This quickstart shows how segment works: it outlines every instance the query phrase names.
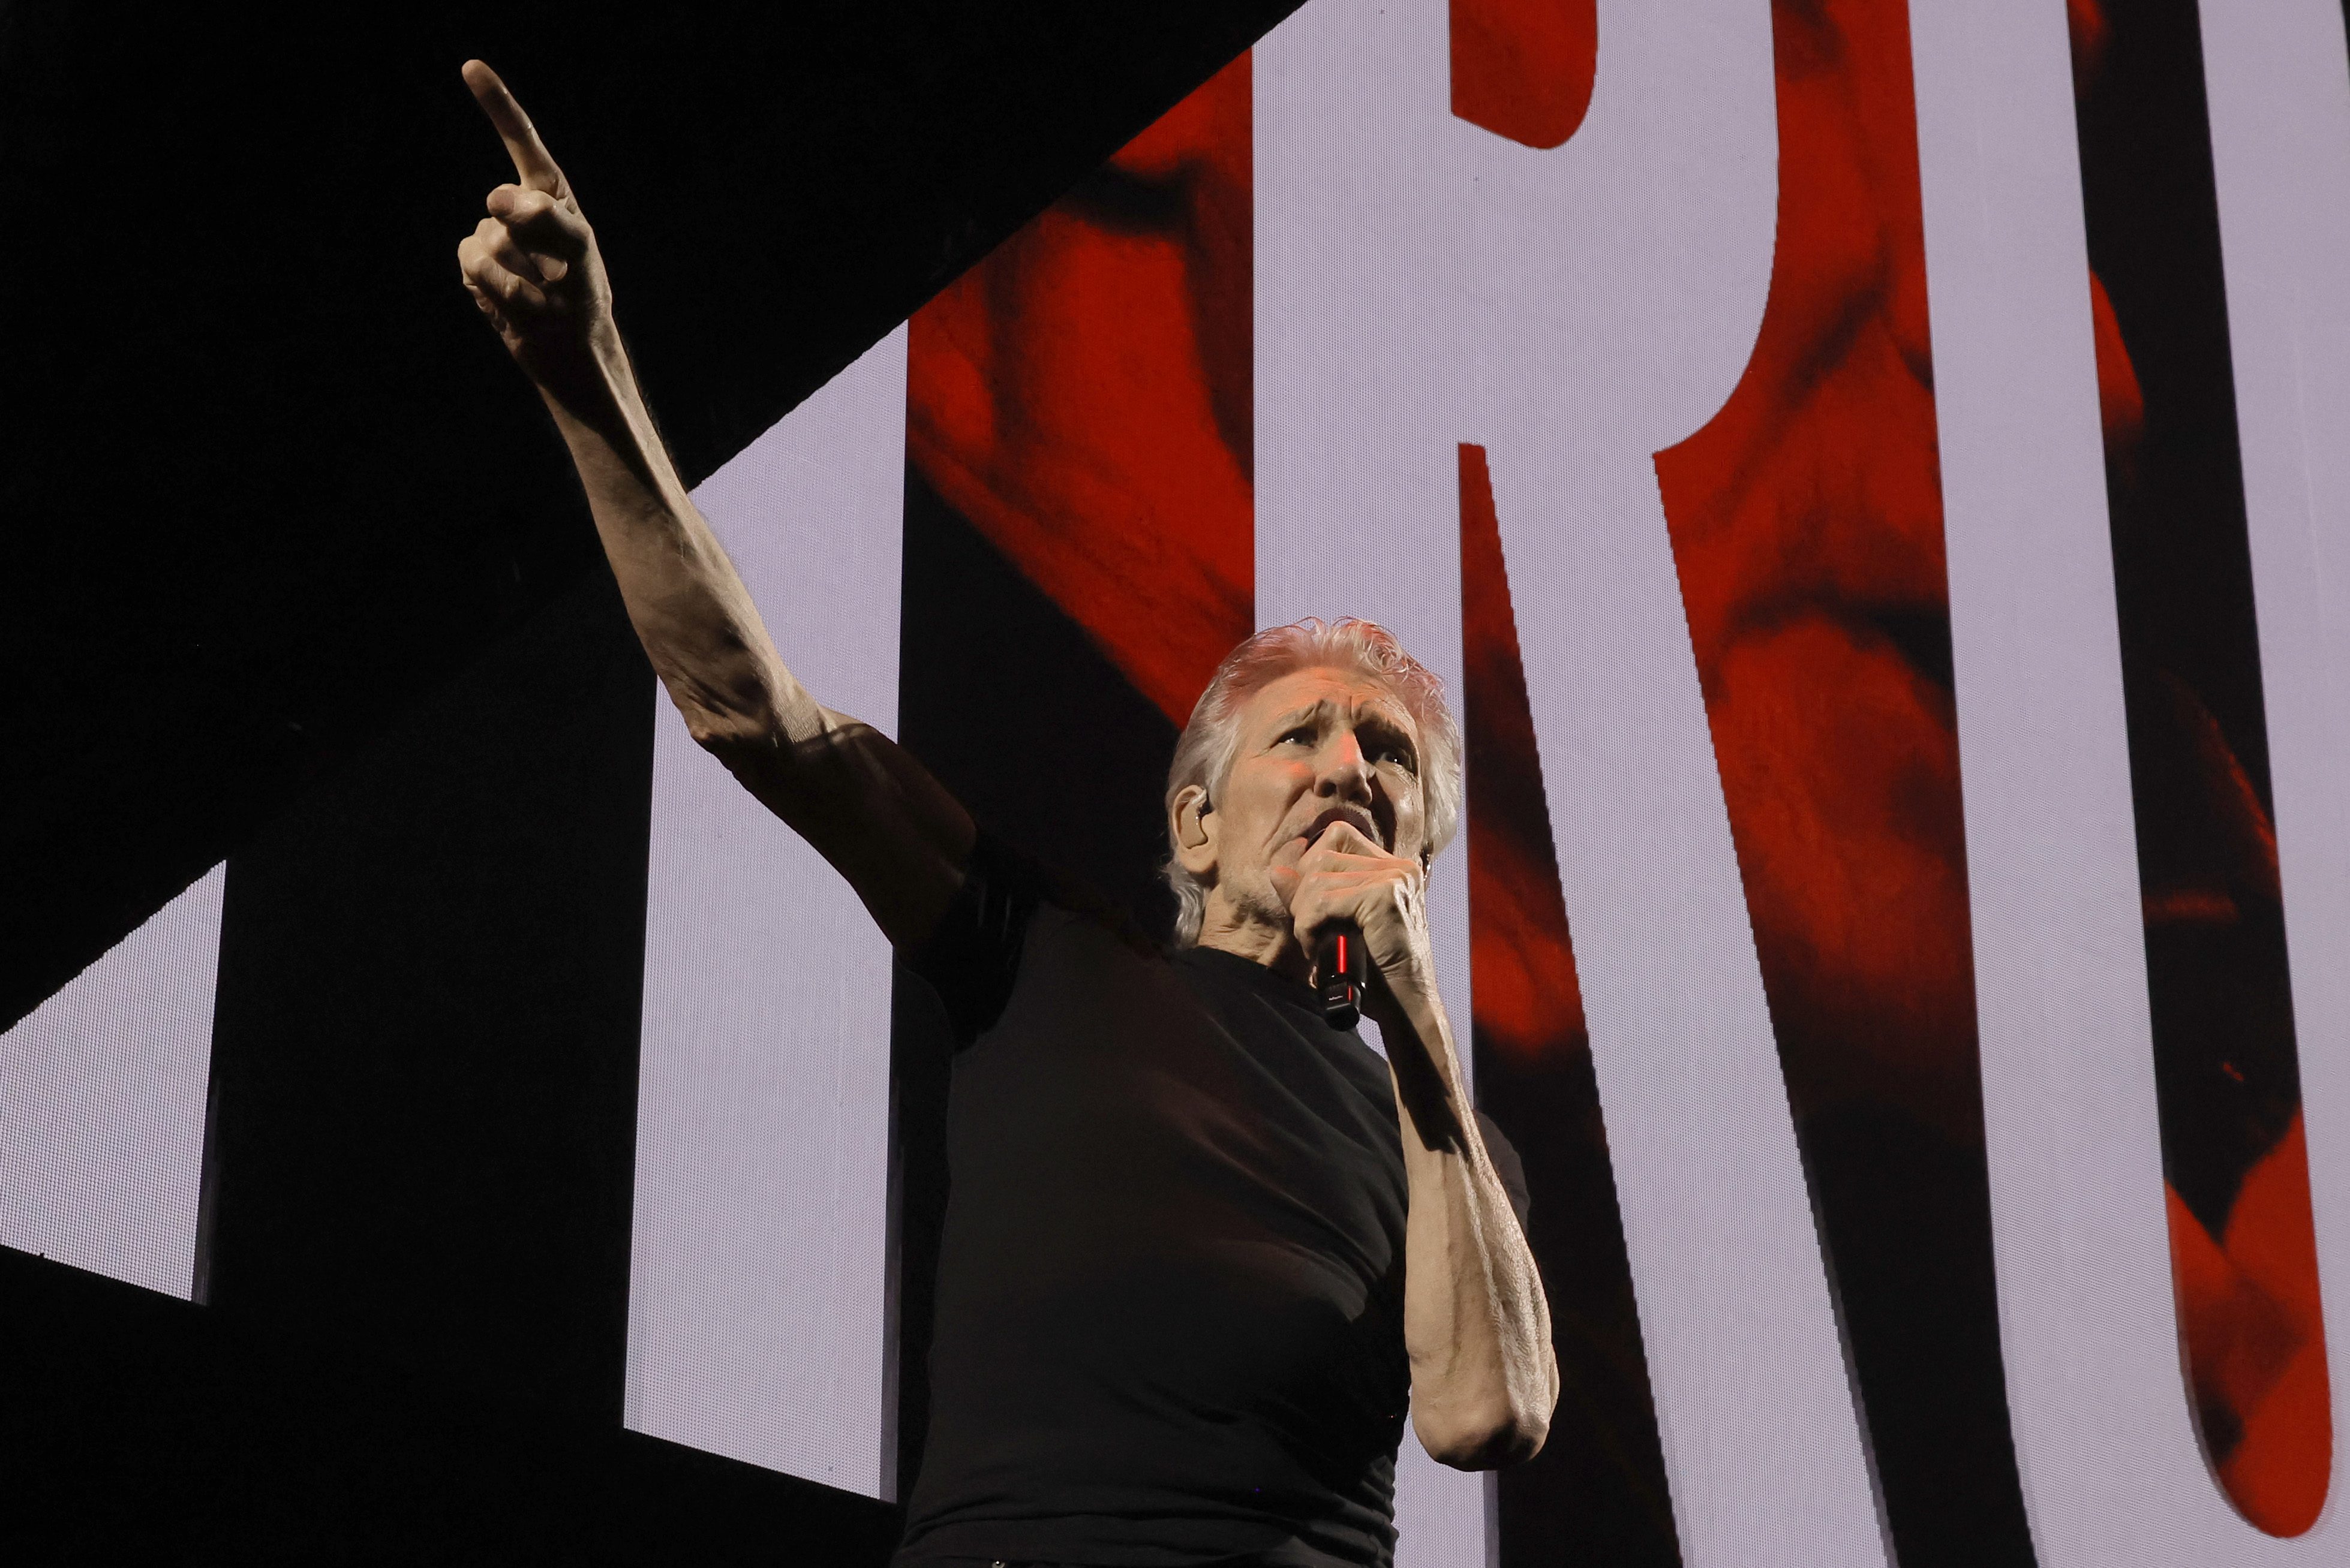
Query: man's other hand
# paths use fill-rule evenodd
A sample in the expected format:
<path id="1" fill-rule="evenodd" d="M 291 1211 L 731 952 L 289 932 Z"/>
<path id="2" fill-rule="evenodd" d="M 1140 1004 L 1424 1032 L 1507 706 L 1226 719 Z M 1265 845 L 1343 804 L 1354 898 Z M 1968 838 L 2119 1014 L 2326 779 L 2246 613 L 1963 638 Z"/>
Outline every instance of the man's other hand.
<path id="1" fill-rule="evenodd" d="M 595 237 L 570 187 L 515 98 L 486 63 L 472 59 L 462 67 L 463 78 L 506 148 L 515 168 L 515 182 L 496 186 L 485 199 L 487 214 L 456 249 L 463 284 L 515 359 L 542 389 L 551 390 L 591 363 L 593 352 L 611 331 L 610 292 Z"/>

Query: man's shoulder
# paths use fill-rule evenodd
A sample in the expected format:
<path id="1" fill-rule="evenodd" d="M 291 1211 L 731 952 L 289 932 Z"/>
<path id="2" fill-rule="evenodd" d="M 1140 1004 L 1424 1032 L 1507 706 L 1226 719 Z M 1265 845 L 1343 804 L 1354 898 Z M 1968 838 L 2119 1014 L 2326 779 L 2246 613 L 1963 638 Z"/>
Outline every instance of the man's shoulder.
<path id="1" fill-rule="evenodd" d="M 983 826 L 974 846 L 973 867 L 1018 888 L 1029 904 L 1032 920 L 1041 919 L 1075 941 L 1090 942 L 1100 937 L 1108 939 L 1140 961 L 1164 961 L 1166 945 L 1152 936 L 1127 906 L 1104 895 L 1091 880 L 989 827 Z"/>
<path id="2" fill-rule="evenodd" d="M 1127 911 L 1099 895 L 1091 886 L 983 826 L 963 867 L 961 887 L 931 938 L 906 960 L 910 970 L 931 984 L 946 1004 L 960 1044 L 967 1044 L 994 1026 L 1028 977 L 1061 976 L 1048 983 L 1066 983 L 1066 965 L 1159 963 L 1164 953 Z"/>

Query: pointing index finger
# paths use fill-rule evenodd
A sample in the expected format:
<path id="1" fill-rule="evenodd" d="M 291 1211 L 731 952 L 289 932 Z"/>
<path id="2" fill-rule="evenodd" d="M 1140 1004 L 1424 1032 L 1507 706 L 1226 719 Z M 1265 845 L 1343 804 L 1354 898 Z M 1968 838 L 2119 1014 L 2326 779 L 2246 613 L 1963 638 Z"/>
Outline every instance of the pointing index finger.
<path id="1" fill-rule="evenodd" d="M 516 171 L 518 182 L 525 188 L 544 192 L 561 200 L 569 195 L 565 179 L 519 103 L 494 71 L 481 60 L 468 60 L 461 70 L 464 80 L 504 142 Z"/>

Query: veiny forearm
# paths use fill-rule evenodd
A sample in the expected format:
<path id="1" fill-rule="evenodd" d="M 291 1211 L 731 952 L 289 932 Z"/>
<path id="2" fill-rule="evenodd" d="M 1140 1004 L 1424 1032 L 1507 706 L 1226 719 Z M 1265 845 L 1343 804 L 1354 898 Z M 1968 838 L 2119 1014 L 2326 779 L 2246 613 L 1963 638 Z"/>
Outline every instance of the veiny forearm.
<path id="1" fill-rule="evenodd" d="M 951 896 L 974 831 L 967 815 L 928 772 L 880 732 L 818 704 L 779 658 L 744 583 L 684 490 L 614 333 L 575 370 L 540 382 L 541 392 L 568 445 L 633 627 L 691 734 L 846 876 L 893 942 L 920 940 Z"/>
<path id="2" fill-rule="evenodd" d="M 820 706 L 784 666 L 739 576 L 690 498 L 663 446 L 610 314 L 610 290 L 592 229 L 529 119 L 494 72 L 479 60 L 466 62 L 463 77 L 515 162 L 516 182 L 492 190 L 475 231 L 457 246 L 461 278 L 488 323 L 540 392 L 568 446 L 635 630 L 692 736 L 847 877 L 890 940 L 901 946 L 924 940 L 959 886 L 974 830 L 967 814 L 917 761 L 869 726 Z"/>
<path id="3" fill-rule="evenodd" d="M 760 739 L 794 744 L 809 741 L 823 728 L 823 712 L 779 659 L 743 584 L 675 472 L 616 334 L 605 334 L 574 370 L 539 388 L 573 455 L 605 551 L 648 657 L 695 737 L 708 745 Z"/>
<path id="4" fill-rule="evenodd" d="M 1432 995 L 1399 998 L 1386 1027 L 1398 1096 L 1409 1188 L 1406 1251 L 1405 1338 L 1410 1361 L 1415 1426 L 1432 1456 L 1461 1469 L 1485 1469 L 1531 1457 L 1543 1444 L 1559 1392 L 1548 1308 L 1535 1265 L 1462 1090 L 1459 1063 L 1442 1008 Z M 1392 1025 L 1408 1023 L 1412 1039 Z"/>

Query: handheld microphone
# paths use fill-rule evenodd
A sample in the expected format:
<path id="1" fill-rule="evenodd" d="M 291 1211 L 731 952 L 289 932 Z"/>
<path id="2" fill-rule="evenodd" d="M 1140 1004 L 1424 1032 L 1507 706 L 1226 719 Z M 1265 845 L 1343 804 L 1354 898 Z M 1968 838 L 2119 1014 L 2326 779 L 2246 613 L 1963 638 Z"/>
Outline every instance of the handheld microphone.
<path id="1" fill-rule="evenodd" d="M 1363 989 L 1367 978 L 1367 961 L 1361 935 L 1351 928 L 1324 934 L 1317 944 L 1315 961 L 1323 1016 L 1328 1024 L 1340 1030 L 1354 1028 L 1359 1018 Z"/>
<path id="2" fill-rule="evenodd" d="M 1367 955 L 1359 931 L 1348 921 L 1325 932 L 1317 942 L 1314 957 L 1323 1016 L 1331 1027 L 1342 1030 L 1354 1028 L 1359 1020 L 1364 987 L 1367 980 Z M 1343 812 L 1326 812 L 1311 836 L 1315 842 L 1337 821 L 1347 819 Z"/>

